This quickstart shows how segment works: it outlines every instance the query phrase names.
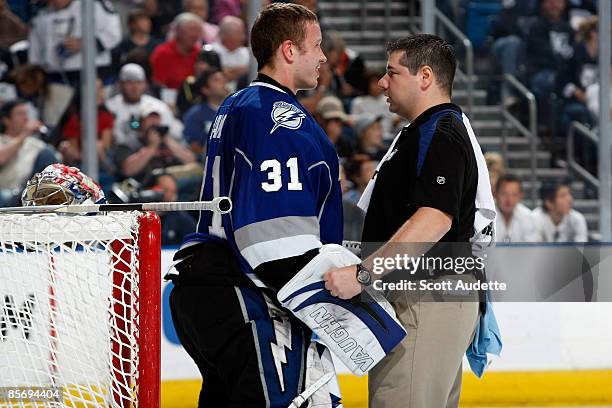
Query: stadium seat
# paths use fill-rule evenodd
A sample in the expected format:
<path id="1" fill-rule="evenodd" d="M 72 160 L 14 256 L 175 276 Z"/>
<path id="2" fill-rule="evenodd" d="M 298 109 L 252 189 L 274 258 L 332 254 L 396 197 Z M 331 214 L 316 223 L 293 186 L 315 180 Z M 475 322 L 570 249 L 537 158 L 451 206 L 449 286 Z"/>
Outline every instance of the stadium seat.
<path id="1" fill-rule="evenodd" d="M 502 8 L 501 1 L 497 0 L 492 0 L 488 1 L 472 1 L 468 3 L 466 10 L 466 20 L 465 31 L 467 36 L 473 44 L 475 50 L 483 50 L 487 48 L 487 40 L 489 33 L 490 24 L 491 20 L 494 16 L 498 15 Z"/>

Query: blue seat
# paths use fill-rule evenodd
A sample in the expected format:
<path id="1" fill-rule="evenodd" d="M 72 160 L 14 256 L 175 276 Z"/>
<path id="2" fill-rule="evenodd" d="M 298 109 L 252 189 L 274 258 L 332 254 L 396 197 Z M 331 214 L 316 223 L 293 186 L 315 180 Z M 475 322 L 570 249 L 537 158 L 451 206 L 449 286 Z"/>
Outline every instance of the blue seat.
<path id="1" fill-rule="evenodd" d="M 486 48 L 487 44 L 487 38 L 489 34 L 490 26 L 492 18 L 498 15 L 502 9 L 501 1 L 497 0 L 491 1 L 472 1 L 468 3 L 466 12 L 465 27 L 465 33 L 472 43 L 475 50 L 482 50 Z"/>

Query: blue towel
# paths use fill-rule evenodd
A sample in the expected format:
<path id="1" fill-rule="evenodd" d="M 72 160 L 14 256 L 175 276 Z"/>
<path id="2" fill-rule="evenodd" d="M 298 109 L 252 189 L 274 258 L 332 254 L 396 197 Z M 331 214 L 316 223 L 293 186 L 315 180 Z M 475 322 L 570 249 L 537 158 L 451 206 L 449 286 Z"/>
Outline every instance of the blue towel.
<path id="1" fill-rule="evenodd" d="M 486 311 L 484 315 L 480 315 L 478 325 L 476 329 L 474 337 L 466 352 L 467 357 L 472 371 L 480 378 L 481 378 L 488 363 L 488 358 L 487 354 L 500 355 L 502 348 L 502 343 L 501 334 L 489 299 L 489 295 L 487 291 L 486 300 Z"/>

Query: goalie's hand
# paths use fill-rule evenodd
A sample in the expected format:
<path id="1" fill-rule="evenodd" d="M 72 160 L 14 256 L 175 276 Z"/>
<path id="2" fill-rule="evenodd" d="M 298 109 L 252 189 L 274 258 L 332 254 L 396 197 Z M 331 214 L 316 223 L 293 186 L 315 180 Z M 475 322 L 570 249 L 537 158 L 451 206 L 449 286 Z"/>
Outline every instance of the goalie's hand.
<path id="1" fill-rule="evenodd" d="M 353 265 L 344 267 L 331 269 L 324 274 L 325 288 L 330 291 L 331 295 L 343 299 L 350 299 L 361 293 L 363 289 L 362 285 L 357 280 L 356 275 L 357 269 L 356 265 Z"/>

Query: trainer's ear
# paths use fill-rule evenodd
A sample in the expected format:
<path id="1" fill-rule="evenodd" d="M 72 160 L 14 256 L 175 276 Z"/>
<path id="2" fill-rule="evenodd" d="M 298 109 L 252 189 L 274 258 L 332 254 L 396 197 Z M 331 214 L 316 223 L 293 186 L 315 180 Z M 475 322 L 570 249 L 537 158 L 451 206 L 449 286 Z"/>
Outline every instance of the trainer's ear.
<path id="1" fill-rule="evenodd" d="M 295 44 L 290 40 L 286 40 L 280 44 L 280 52 L 283 58 L 286 62 L 291 63 L 294 61 L 295 53 Z"/>
<path id="2" fill-rule="evenodd" d="M 434 83 L 435 79 L 433 71 L 431 67 L 427 65 L 423 65 L 420 69 L 418 74 L 421 81 L 421 89 L 424 90 L 428 89 L 433 83 Z"/>

